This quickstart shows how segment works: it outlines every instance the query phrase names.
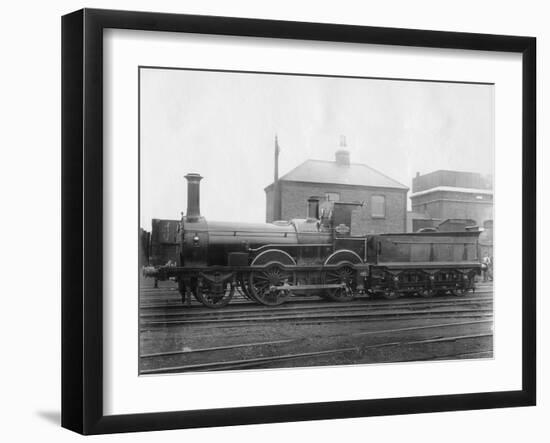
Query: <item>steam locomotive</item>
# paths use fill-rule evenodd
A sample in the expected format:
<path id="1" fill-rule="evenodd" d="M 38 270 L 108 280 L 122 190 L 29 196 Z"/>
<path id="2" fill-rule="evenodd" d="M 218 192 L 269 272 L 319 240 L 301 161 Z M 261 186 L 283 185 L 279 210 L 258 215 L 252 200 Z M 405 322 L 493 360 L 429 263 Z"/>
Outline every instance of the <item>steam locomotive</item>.
<path id="1" fill-rule="evenodd" d="M 472 227 L 461 232 L 429 232 L 368 235 L 353 235 L 350 228 L 352 213 L 360 203 L 326 201 L 313 197 L 308 200 L 308 218 L 268 223 L 244 223 L 207 221 L 200 213 L 200 174 L 191 173 L 185 176 L 188 182 L 188 213 L 161 233 L 158 220 L 154 220 L 151 236 L 151 264 L 143 268 L 143 275 L 160 280 L 176 279 L 183 302 L 188 302 L 192 296 L 206 306 L 214 308 L 224 306 L 230 301 L 238 286 L 248 298 L 263 305 L 274 306 L 283 303 L 293 294 L 314 294 L 333 301 L 348 301 L 360 294 L 394 299 L 406 294 L 416 293 L 426 298 L 444 292 L 461 295 L 475 288 L 475 276 L 481 274 L 482 266 L 478 257 L 478 245 L 479 229 Z"/>

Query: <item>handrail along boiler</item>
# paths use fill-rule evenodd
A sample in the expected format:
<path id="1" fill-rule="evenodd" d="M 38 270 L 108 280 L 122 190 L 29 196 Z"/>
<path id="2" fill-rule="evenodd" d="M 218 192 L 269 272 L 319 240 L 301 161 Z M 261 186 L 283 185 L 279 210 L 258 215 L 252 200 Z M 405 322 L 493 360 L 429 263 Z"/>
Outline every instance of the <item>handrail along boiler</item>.
<path id="1" fill-rule="evenodd" d="M 354 235 L 350 228 L 353 210 L 362 204 L 326 201 L 313 197 L 308 200 L 308 218 L 268 223 L 223 222 L 207 221 L 200 213 L 200 174 L 190 173 L 185 176 L 188 182 L 188 211 L 177 223 L 174 238 L 167 241 L 165 250 L 171 250 L 168 262 L 159 263 L 159 257 L 143 270 L 145 276 L 163 280 L 171 278 L 176 280 L 184 302 L 193 297 L 208 307 L 224 307 L 232 298 L 238 285 L 249 299 L 265 305 L 277 305 L 282 303 L 292 294 L 312 293 L 334 301 L 348 301 L 358 294 L 380 295 L 391 300 L 407 293 L 417 293 L 425 297 L 448 291 L 458 295 L 474 289 L 474 278 L 482 269 L 478 256 L 478 229 L 468 229 L 463 232 L 437 232 Z M 159 237 L 159 222 L 153 220 L 152 242 Z M 157 239 L 155 247 L 150 247 L 152 251 L 158 250 L 160 244 Z M 159 254 L 164 261 L 169 257 Z"/>

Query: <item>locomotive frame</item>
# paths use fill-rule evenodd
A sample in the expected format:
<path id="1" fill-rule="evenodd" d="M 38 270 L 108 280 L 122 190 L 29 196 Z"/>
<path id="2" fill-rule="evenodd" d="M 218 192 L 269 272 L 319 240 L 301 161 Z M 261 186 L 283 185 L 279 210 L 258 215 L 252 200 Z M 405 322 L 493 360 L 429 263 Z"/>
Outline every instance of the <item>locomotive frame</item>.
<path id="1" fill-rule="evenodd" d="M 324 419 L 536 405 L 536 86 L 536 38 L 307 23 L 264 20 L 86 9 L 64 16 L 62 23 L 62 159 L 63 165 L 62 200 L 62 426 L 83 434 L 93 434 Z M 106 415 L 104 411 L 103 344 L 103 145 L 103 31 L 108 28 L 294 39 L 507 52 L 522 54 L 522 155 L 523 163 L 522 254 L 522 383 L 519 389 L 507 391 L 383 399 L 270 405 L 224 409 L 190 410 L 122 415 Z"/>

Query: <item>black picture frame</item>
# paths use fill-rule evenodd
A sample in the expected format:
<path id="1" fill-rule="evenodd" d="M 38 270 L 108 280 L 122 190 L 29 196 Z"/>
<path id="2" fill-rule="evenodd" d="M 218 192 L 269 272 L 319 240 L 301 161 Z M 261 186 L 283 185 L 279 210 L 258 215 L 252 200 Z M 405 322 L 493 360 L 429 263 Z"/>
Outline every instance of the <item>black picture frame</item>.
<path id="1" fill-rule="evenodd" d="M 92 434 L 295 421 L 523 406 L 536 405 L 536 100 L 536 38 L 527 37 L 432 31 L 221 17 L 84 9 L 64 16 L 62 20 L 62 426 L 83 434 Z M 103 253 L 103 180 L 103 94 L 103 30 L 108 28 L 286 39 L 293 39 L 487 51 L 499 51 L 522 54 L 522 147 L 523 169 L 522 246 L 523 250 L 522 315 L 522 390 L 513 391 L 332 402 L 275 405 L 106 416 L 103 411 L 102 273 Z"/>

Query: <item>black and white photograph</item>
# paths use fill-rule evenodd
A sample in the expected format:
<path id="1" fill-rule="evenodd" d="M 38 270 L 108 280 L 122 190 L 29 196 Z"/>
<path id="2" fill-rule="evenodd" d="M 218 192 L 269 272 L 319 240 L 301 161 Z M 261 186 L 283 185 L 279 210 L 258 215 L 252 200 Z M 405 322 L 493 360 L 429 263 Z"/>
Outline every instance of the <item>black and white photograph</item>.
<path id="1" fill-rule="evenodd" d="M 550 368 L 550 322 L 545 320 L 550 284 L 544 273 L 550 265 L 550 155 L 542 155 L 550 116 L 550 29 L 543 2 L 464 1 L 453 4 L 433 0 L 372 2 L 214 0 L 77 2 L 7 2 L 3 8 L 2 133 L 2 357 L 2 441 L 73 443 L 91 435 L 94 443 L 131 442 L 330 443 L 353 439 L 399 443 L 547 442 L 550 384 L 544 379 Z"/>
<path id="2" fill-rule="evenodd" d="M 410 364 L 429 360 L 493 359 L 494 317 L 493 269 L 498 265 L 498 246 L 493 245 L 495 144 L 495 85 L 491 83 L 392 78 L 328 76 L 308 73 L 228 71 L 166 66 L 139 66 L 138 71 L 139 209 L 138 232 L 139 266 L 135 273 L 139 283 L 139 376 L 212 371 L 233 371 L 351 365 Z"/>

